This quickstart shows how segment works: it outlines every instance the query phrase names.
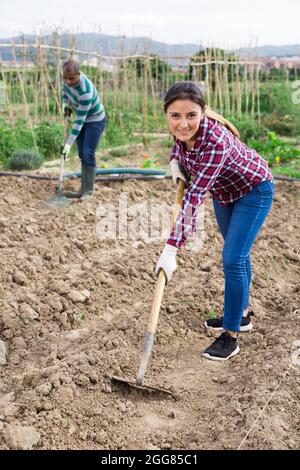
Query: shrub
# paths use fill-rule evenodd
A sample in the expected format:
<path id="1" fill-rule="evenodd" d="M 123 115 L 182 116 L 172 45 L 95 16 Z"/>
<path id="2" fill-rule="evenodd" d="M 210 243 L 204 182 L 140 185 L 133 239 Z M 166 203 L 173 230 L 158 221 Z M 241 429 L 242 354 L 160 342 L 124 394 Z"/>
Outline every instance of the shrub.
<path id="1" fill-rule="evenodd" d="M 294 159 L 298 159 L 300 154 L 300 150 L 285 142 L 278 137 L 275 132 L 268 132 L 267 137 L 262 141 L 254 141 L 250 142 L 250 146 L 266 159 L 271 166 L 275 164 L 283 163 L 287 163 Z"/>
<path id="2" fill-rule="evenodd" d="M 35 131 L 37 145 L 40 151 L 44 156 L 46 160 L 50 160 L 54 157 L 59 157 L 60 153 L 61 146 L 64 142 L 64 138 L 63 125 L 58 123 L 46 121 L 39 123 Z"/>
<path id="3" fill-rule="evenodd" d="M 170 138 L 168 138 L 163 144 L 164 147 L 167 148 L 172 148 L 174 145 L 174 140 Z"/>
<path id="4" fill-rule="evenodd" d="M 15 141 L 14 136 L 13 129 L 8 126 L 4 121 L 1 121 L 0 126 L 0 159 L 4 166 L 6 166 L 8 162 L 10 156 L 13 152 L 15 149 Z"/>
<path id="5" fill-rule="evenodd" d="M 32 131 L 28 127 L 25 120 L 21 119 L 16 121 L 14 127 L 10 126 L 8 122 L 2 119 L 0 121 L 0 160 L 5 168 L 8 166 L 8 163 L 13 152 L 20 148 L 29 149 L 34 148 L 34 144 L 32 135 Z"/>
<path id="6" fill-rule="evenodd" d="M 292 87 L 292 83 L 288 82 L 283 83 L 281 82 L 269 82 L 267 83 L 262 83 L 260 89 L 260 104 L 263 124 L 269 129 L 281 135 L 297 136 L 299 134 L 300 118 L 300 106 L 293 102 L 293 96 L 294 88 Z"/>
<path id="7" fill-rule="evenodd" d="M 11 170 L 30 170 L 39 168 L 43 164 L 44 158 L 40 154 L 30 150 L 18 150 L 13 153 L 9 161 L 8 165 Z"/>
<path id="8" fill-rule="evenodd" d="M 229 115 L 228 119 L 233 123 L 240 133 L 240 137 L 241 141 L 247 144 L 252 139 L 259 139 L 266 136 L 267 130 L 264 126 L 250 120 L 244 117 L 241 118 L 231 117 Z"/>
<path id="9" fill-rule="evenodd" d="M 211 310 L 207 311 L 207 319 L 213 319 L 217 318 L 217 315 L 215 311 Z"/>
<path id="10" fill-rule="evenodd" d="M 117 149 L 113 149 L 109 151 L 109 155 L 111 155 L 113 157 L 121 157 L 128 156 L 128 151 L 125 149 L 121 149 L 115 148 Z"/>

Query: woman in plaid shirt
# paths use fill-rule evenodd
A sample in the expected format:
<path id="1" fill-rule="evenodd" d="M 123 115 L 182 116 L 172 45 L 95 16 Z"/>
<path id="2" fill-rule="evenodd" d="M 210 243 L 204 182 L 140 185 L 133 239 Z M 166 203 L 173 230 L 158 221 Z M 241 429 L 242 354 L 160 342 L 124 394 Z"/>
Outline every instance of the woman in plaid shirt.
<path id="1" fill-rule="evenodd" d="M 193 82 L 176 82 L 168 91 L 165 97 L 164 108 L 175 143 L 171 154 L 170 163 L 174 183 L 180 178 L 185 181 L 187 189 L 180 211 L 169 238 L 156 266 L 156 272 L 163 268 L 168 283 L 176 267 L 176 255 L 178 250 L 196 229 L 196 211 L 198 206 L 204 202 L 208 191 L 212 194 L 216 219 L 224 240 L 222 256 L 225 281 L 224 304 L 224 316 L 213 320 L 208 320 L 205 325 L 216 330 L 225 330 L 203 353 L 204 357 L 214 360 L 226 360 L 238 353 L 237 335 L 239 331 L 246 331 L 252 329 L 249 307 L 249 294 L 251 279 L 251 271 L 250 250 L 271 207 L 274 193 L 273 179 L 266 162 L 254 151 L 240 141 L 238 132 L 232 124 L 221 116 L 207 109 L 200 90 Z"/>

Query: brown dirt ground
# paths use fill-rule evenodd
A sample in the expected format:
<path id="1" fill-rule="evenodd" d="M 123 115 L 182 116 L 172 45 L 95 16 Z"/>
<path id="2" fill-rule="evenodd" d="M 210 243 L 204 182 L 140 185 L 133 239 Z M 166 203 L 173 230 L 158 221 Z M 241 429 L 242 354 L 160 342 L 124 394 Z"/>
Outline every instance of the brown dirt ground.
<path id="1" fill-rule="evenodd" d="M 228 362 L 218 363 L 201 358 L 201 352 L 212 340 L 205 330 L 203 323 L 209 310 L 222 313 L 223 283 L 220 253 L 222 245 L 208 200 L 206 206 L 206 239 L 202 251 L 195 255 L 185 249 L 179 254 L 179 266 L 164 295 L 152 359 L 145 378 L 148 383 L 172 388 L 175 396 L 153 395 L 112 385 L 107 373 L 135 377 L 139 363 L 155 284 L 153 269 L 164 242 L 100 241 L 96 233 L 96 208 L 102 202 L 115 204 L 121 192 L 127 192 L 129 204 L 147 200 L 172 202 L 175 194 L 171 181 L 130 181 L 98 185 L 92 201 L 54 210 L 42 210 L 42 203 L 54 193 L 54 183 L 3 177 L 0 181 L 0 277 L 0 337 L 8 346 L 7 364 L 0 366 L 0 449 L 26 448 L 26 444 L 18 444 L 14 436 L 18 425 L 35 436 L 28 446 L 42 449 L 238 449 L 298 449 L 300 445 L 300 368 L 291 366 L 292 342 L 300 339 L 299 264 L 299 235 L 300 193 L 298 183 L 277 183 L 275 203 L 253 250 L 253 269 L 252 306 L 256 314 L 253 331 L 239 335 L 241 353 Z M 252 429 L 252 425 L 271 396 L 267 407 Z"/>

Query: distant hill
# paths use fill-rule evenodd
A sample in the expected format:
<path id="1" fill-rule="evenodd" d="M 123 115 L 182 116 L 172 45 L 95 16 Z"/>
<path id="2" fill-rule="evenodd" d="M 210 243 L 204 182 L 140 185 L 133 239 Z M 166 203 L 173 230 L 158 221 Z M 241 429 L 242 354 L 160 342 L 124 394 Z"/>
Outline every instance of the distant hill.
<path id="1" fill-rule="evenodd" d="M 100 33 L 82 33 L 71 36 L 73 37 L 76 49 L 82 50 L 100 52 L 105 55 L 141 54 L 146 52 L 168 57 L 177 56 L 181 56 L 186 57 L 194 54 L 202 47 L 198 44 L 168 44 L 144 37 L 134 38 L 123 36 L 113 36 Z M 259 57 L 269 57 L 300 56 L 300 44 L 295 45 L 273 46 L 272 45 L 260 46 L 256 48 L 256 55 Z M 19 37 L 0 39 L 0 43 L 36 43 L 36 36 L 24 35 Z M 3 60 L 12 60 L 10 48 L 0 48 L 1 56 Z M 71 39 L 70 35 L 64 34 L 60 36 L 61 47 L 69 47 Z M 242 48 L 234 51 L 244 57 L 250 54 L 253 55 L 253 49 L 246 48 Z M 54 35 L 42 36 L 42 41 L 46 44 L 54 44 Z"/>
<path id="2" fill-rule="evenodd" d="M 177 44 L 171 45 L 156 41 L 146 37 L 132 38 L 121 36 L 112 36 L 99 33 L 81 33 L 70 37 L 70 35 L 60 35 L 60 43 L 62 47 L 69 47 L 73 39 L 77 49 L 82 50 L 100 52 L 104 55 L 122 55 L 150 53 L 156 54 L 162 56 L 182 56 L 186 57 L 193 54 L 201 48 L 196 44 Z M 16 37 L 12 38 L 0 39 L 0 44 L 9 43 L 36 43 L 36 36 L 24 35 L 21 37 Z M 12 60 L 10 48 L 0 48 L 1 56 L 3 60 Z M 53 35 L 49 36 L 43 36 L 42 40 L 44 44 L 54 44 Z"/>
<path id="3" fill-rule="evenodd" d="M 256 48 L 256 53 L 258 57 L 285 57 L 300 56 L 300 44 L 296 44 L 294 45 L 288 45 L 278 46 L 268 45 L 260 46 Z M 244 56 L 249 56 L 251 49 L 247 48 L 242 48 L 236 51 L 239 55 Z"/>

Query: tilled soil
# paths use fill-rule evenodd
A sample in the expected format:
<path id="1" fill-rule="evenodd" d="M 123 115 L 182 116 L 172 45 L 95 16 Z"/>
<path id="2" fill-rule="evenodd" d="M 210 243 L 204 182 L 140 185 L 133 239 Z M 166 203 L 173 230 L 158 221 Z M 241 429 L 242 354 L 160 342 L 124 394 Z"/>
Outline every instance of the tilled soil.
<path id="1" fill-rule="evenodd" d="M 151 394 L 112 384 L 108 375 L 113 374 L 135 378 L 138 368 L 155 286 L 154 266 L 163 246 L 163 240 L 152 241 L 124 239 L 100 240 L 97 234 L 97 209 L 101 203 L 118 206 L 120 193 L 126 193 L 128 205 L 142 203 L 147 200 L 172 204 L 175 193 L 171 181 L 133 181 L 99 184 L 93 200 L 54 209 L 43 209 L 43 202 L 54 193 L 54 184 L 27 179 L 2 177 L 0 181 L 0 277 L 0 339 L 7 349 L 7 363 L 0 366 L 0 449 L 259 449 L 298 449 L 300 445 L 300 367 L 295 359 L 300 338 L 299 235 L 300 193 L 298 183 L 277 183 L 275 203 L 252 251 L 253 270 L 252 307 L 255 313 L 253 330 L 239 335 L 240 354 L 224 363 L 205 360 L 200 353 L 214 338 L 203 325 L 209 311 L 222 314 L 223 284 L 221 257 L 222 241 L 215 223 L 209 198 L 206 203 L 204 247 L 196 253 L 184 248 L 179 255 L 178 269 L 165 290 L 151 362 L 146 373 L 145 382 L 172 389 L 174 395 Z"/>

